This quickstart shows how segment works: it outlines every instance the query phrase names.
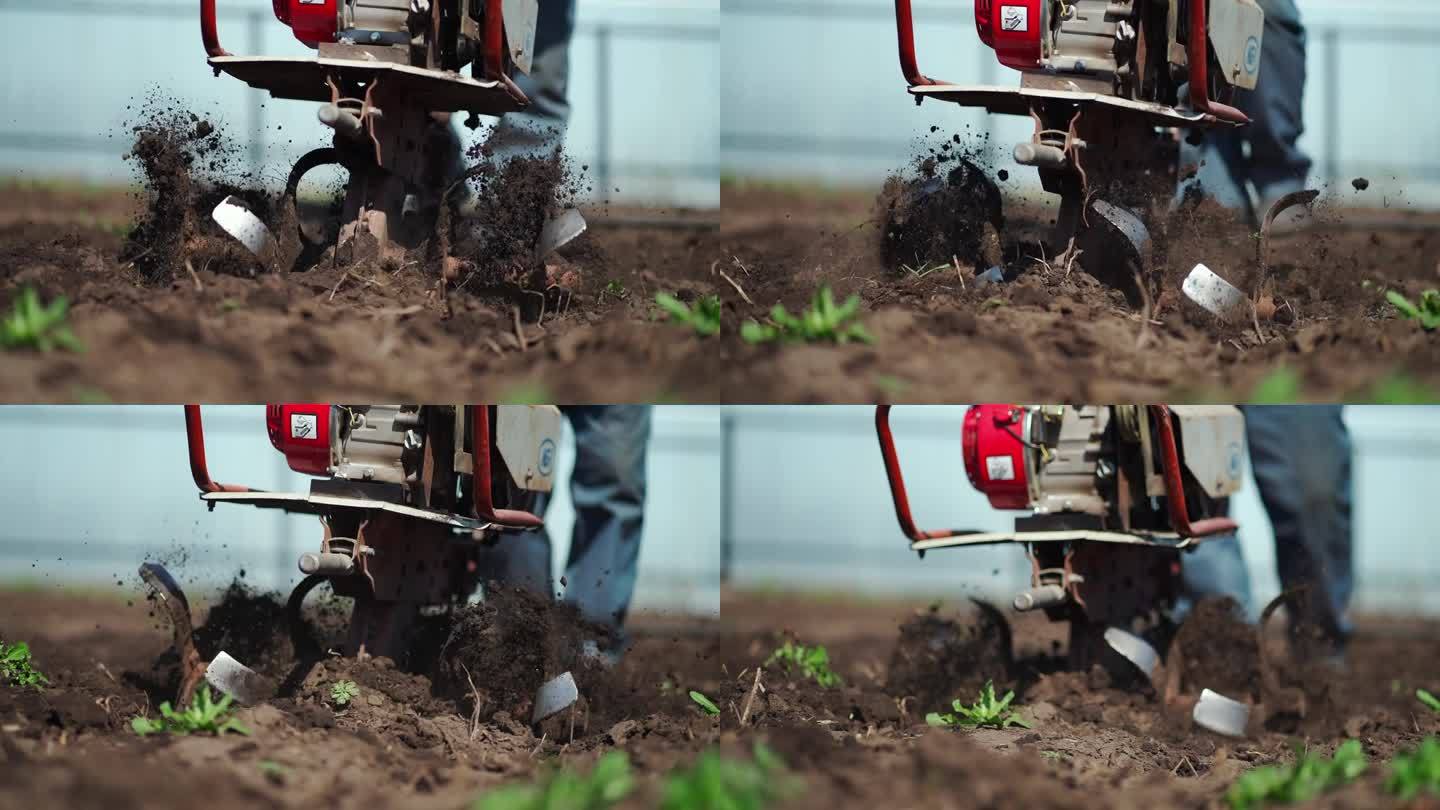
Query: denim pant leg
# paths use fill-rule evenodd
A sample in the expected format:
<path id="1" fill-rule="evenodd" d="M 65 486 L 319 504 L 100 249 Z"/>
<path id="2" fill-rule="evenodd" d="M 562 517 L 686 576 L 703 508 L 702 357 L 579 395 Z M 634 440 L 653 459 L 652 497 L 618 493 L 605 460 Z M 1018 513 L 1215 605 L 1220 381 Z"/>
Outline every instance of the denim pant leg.
<path id="1" fill-rule="evenodd" d="M 1290 589 L 1309 584 L 1308 598 L 1301 600 L 1309 612 L 1305 618 L 1342 645 L 1352 629 L 1346 615 L 1353 588 L 1353 541 L 1351 527 L 1351 444 L 1340 406 L 1303 405 L 1299 406 L 1243 406 L 1254 477 L 1274 530 L 1278 573 L 1282 588 Z"/>
<path id="2" fill-rule="evenodd" d="M 566 572 L 565 600 L 576 606 L 585 619 L 619 630 L 624 623 L 634 591 L 642 530 L 647 482 L 646 459 L 651 428 L 652 406 L 572 406 L 563 409 L 575 433 L 576 459 L 570 487 L 575 511 L 575 524 Z"/>
<path id="3" fill-rule="evenodd" d="M 568 100 L 569 50 L 574 31 L 575 0 L 540 0 L 532 66 L 529 74 L 517 72 L 514 80 L 531 101 L 531 106 L 521 112 L 505 114 L 490 135 L 488 142 L 498 159 L 548 153 L 562 143 L 570 112 Z"/>
<path id="4" fill-rule="evenodd" d="M 1246 617 L 1252 620 L 1256 618 L 1251 600 L 1251 584 L 1239 539 L 1234 533 L 1207 539 L 1198 544 L 1194 550 L 1182 555 L 1182 574 L 1181 595 L 1172 614 L 1176 621 L 1183 620 L 1195 603 L 1206 597 L 1229 596 L 1235 600 Z"/>

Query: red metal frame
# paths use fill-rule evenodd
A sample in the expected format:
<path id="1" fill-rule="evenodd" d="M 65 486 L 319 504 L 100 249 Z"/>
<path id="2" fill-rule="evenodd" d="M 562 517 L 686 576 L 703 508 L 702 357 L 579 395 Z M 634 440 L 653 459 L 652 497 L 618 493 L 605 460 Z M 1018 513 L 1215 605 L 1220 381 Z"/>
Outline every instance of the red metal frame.
<path id="1" fill-rule="evenodd" d="M 505 75 L 504 67 L 505 63 L 504 28 L 502 0 L 487 0 L 485 14 L 485 28 L 486 72 L 491 80 L 501 80 Z"/>
<path id="2" fill-rule="evenodd" d="M 494 508 L 492 494 L 492 478 L 491 474 L 488 405 L 471 405 L 472 444 L 472 479 L 475 518 L 511 527 L 528 528 L 539 528 L 543 526 L 543 519 L 526 511 Z"/>
<path id="3" fill-rule="evenodd" d="M 1189 93 L 1192 107 L 1198 111 L 1210 114 L 1220 119 L 1234 123 L 1249 124 L 1251 119 L 1243 112 L 1233 107 L 1209 99 L 1208 68 L 1208 39 L 1207 0 L 1190 0 L 1190 11 L 1189 40 L 1187 44 L 1187 56 L 1189 76 Z"/>
<path id="4" fill-rule="evenodd" d="M 208 57 L 217 58 L 232 55 L 221 46 L 218 36 L 216 18 L 215 0 L 200 0 L 200 11 L 202 38 Z"/>
<path id="5" fill-rule="evenodd" d="M 910 87 L 934 85 L 943 83 L 927 77 L 919 71 L 914 43 L 913 20 L 910 0 L 895 0 L 895 9 L 899 56 L 903 74 Z"/>
<path id="6" fill-rule="evenodd" d="M 246 492 L 255 491 L 245 486 L 217 483 L 210 477 L 206 460 L 204 434 L 199 404 L 186 404 L 184 408 L 189 459 L 193 480 L 200 490 L 207 493 L 220 492 Z"/>
<path id="7" fill-rule="evenodd" d="M 1149 405 L 1150 410 L 1156 417 L 1165 482 L 1167 506 L 1173 527 L 1183 537 L 1204 537 L 1238 530 L 1238 525 L 1232 518 L 1220 517 L 1191 521 L 1186 501 L 1177 447 L 1169 408 L 1165 405 Z"/>
<path id="8" fill-rule="evenodd" d="M 944 530 L 924 531 L 917 528 L 912 517 L 904 482 L 889 422 L 890 405 L 880 405 L 876 407 L 875 425 L 891 491 L 897 518 L 906 537 L 915 542 L 927 540 L 964 536 L 977 533 L 972 530 Z"/>

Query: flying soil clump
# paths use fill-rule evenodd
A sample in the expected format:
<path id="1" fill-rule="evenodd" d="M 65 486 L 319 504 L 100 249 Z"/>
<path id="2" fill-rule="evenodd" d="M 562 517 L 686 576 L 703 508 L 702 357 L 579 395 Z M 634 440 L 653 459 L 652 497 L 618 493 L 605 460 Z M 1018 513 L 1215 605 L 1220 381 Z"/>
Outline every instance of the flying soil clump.
<path id="1" fill-rule="evenodd" d="M 1001 192 L 978 162 L 978 154 L 963 151 L 958 133 L 914 159 L 910 168 L 888 177 L 876 204 L 876 215 L 881 225 L 883 260 L 891 270 L 906 266 L 917 268 L 956 261 L 981 271 L 1002 263 L 1000 233 L 1004 225 Z"/>

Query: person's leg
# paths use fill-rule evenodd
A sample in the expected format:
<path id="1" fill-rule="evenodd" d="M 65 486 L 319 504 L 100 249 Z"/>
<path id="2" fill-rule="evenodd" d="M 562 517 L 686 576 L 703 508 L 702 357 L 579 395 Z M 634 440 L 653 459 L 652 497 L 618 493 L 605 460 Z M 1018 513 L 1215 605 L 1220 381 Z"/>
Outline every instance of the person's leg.
<path id="1" fill-rule="evenodd" d="M 635 585 L 647 482 L 646 458 L 651 427 L 652 406 L 577 406 L 564 408 L 575 434 L 576 458 L 570 486 L 575 510 L 574 532 L 566 570 L 565 601 L 576 606 L 585 619 L 620 631 L 627 615 Z"/>
<path id="2" fill-rule="evenodd" d="M 1180 596 L 1171 617 L 1181 622 L 1198 601 L 1210 596 L 1227 596 L 1235 600 L 1243 614 L 1252 621 L 1255 617 L 1250 600 L 1250 571 L 1245 566 L 1245 556 L 1240 547 L 1240 539 L 1231 533 L 1220 537 L 1214 537 L 1204 541 L 1180 558 Z"/>
<path id="3" fill-rule="evenodd" d="M 1181 165 L 1197 167 L 1194 177 L 1181 184 L 1177 201 L 1182 203 L 1189 194 L 1198 193 L 1215 200 L 1222 205 L 1253 220 L 1253 209 L 1248 182 L 1248 165 L 1245 158 L 1243 137 L 1237 132 L 1215 130 L 1208 134 L 1200 146 L 1192 146 L 1187 143 L 1181 145 Z"/>
<path id="4" fill-rule="evenodd" d="M 515 82 L 532 102 L 525 111 L 505 115 L 491 133 L 487 142 L 496 157 L 503 159 L 519 155 L 529 156 L 553 151 L 562 142 L 570 111 L 568 100 L 569 48 L 574 29 L 575 0 L 540 0 L 532 65 L 529 74 L 516 72 Z"/>
<path id="5" fill-rule="evenodd" d="M 1351 445 L 1340 406 L 1252 406 L 1244 408 L 1248 441 L 1255 479 L 1274 529 L 1278 574 L 1283 589 L 1308 586 L 1308 596 L 1301 600 L 1306 612 L 1301 618 L 1321 631 L 1341 650 L 1352 628 L 1346 616 L 1353 587 L 1351 515 Z"/>
<path id="6" fill-rule="evenodd" d="M 1281 196 L 1304 189 L 1313 161 L 1299 148 L 1298 141 L 1304 129 L 1303 97 L 1306 80 L 1306 33 L 1293 0 L 1264 0 L 1260 3 L 1266 14 L 1259 81 L 1255 91 L 1238 93 L 1237 105 L 1253 119 L 1251 125 L 1242 131 L 1250 146 L 1248 175 L 1256 190 L 1263 215 L 1267 207 Z"/>

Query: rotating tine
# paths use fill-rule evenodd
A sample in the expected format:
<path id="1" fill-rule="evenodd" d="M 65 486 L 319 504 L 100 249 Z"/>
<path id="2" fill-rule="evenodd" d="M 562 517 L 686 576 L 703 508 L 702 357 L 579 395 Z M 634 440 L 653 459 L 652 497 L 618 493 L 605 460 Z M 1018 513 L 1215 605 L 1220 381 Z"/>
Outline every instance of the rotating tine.
<path id="1" fill-rule="evenodd" d="M 189 603 L 182 589 L 164 566 L 157 563 L 145 563 L 140 566 L 139 575 L 152 589 L 172 624 L 173 643 L 180 657 L 181 681 L 176 700 L 176 708 L 184 708 L 188 706 L 199 684 L 204 677 L 207 665 L 201 657 L 193 639 L 193 627 Z"/>

